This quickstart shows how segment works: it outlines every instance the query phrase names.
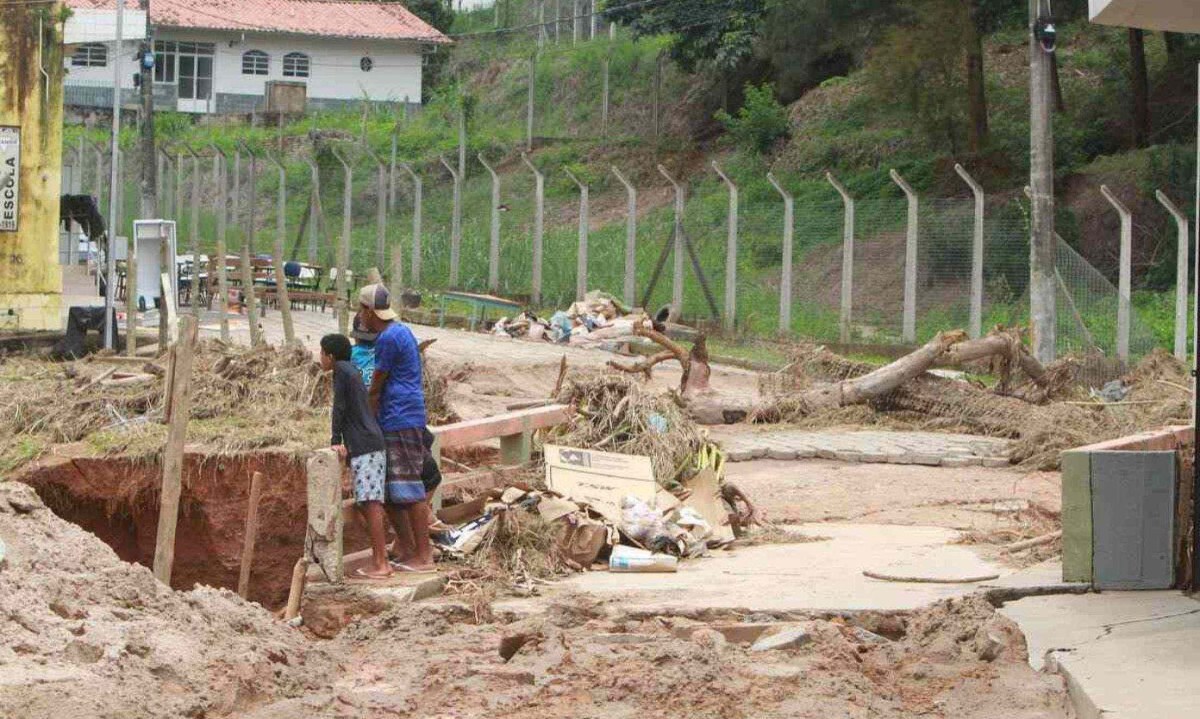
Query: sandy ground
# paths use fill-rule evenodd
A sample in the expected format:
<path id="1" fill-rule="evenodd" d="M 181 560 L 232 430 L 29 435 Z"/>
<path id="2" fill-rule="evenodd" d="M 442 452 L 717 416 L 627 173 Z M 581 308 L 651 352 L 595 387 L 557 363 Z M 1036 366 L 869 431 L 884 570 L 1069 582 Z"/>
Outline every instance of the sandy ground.
<path id="1" fill-rule="evenodd" d="M 961 530 L 989 530 L 1005 524 L 1009 510 L 1035 503 L 1056 514 L 1061 510 L 1061 477 L 1056 472 L 1027 472 L 1013 469 L 955 468 L 920 467 L 915 465 L 861 464 L 821 460 L 788 461 L 758 460 L 727 464 L 727 476 L 761 506 L 768 520 L 785 524 L 834 521 L 935 526 Z"/>

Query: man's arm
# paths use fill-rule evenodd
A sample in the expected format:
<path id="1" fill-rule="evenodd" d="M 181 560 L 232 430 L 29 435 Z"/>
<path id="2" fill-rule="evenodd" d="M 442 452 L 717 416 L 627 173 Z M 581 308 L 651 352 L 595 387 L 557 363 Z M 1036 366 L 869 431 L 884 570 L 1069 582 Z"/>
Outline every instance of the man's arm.
<path id="1" fill-rule="evenodd" d="M 387 380 L 388 372 L 376 367 L 372 378 L 372 382 L 368 394 L 368 401 L 370 409 L 373 415 L 378 417 L 381 398 L 383 389 Z"/>

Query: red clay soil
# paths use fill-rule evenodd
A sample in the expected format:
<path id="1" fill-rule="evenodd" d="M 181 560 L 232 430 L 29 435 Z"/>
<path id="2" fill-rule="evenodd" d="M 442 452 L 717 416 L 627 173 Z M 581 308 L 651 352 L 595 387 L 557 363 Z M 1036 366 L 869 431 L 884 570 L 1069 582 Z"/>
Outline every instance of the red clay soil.
<path id="1" fill-rule="evenodd" d="M 286 601 L 293 564 L 302 555 L 307 516 L 305 459 L 289 453 L 259 452 L 220 456 L 190 452 L 185 454 L 183 488 L 172 579 L 173 588 L 187 590 L 198 584 L 237 590 L 252 472 L 262 472 L 265 480 L 259 510 L 259 527 L 250 582 L 250 599 L 269 607 L 279 607 Z M 156 540 L 161 464 L 122 457 L 95 457 L 74 446 L 61 446 L 52 454 L 30 465 L 16 480 L 31 485 L 54 513 L 92 533 L 111 547 L 122 560 L 152 567 Z M 497 450 L 485 447 L 469 447 L 448 454 L 456 461 L 473 466 L 499 463 Z M 370 546 L 358 522 L 350 521 L 345 524 L 344 541 L 347 554 Z"/>
<path id="2" fill-rule="evenodd" d="M 265 477 L 259 513 L 259 529 L 251 576 L 250 599 L 274 607 L 286 600 L 293 562 L 302 554 L 306 520 L 306 478 L 303 459 L 283 453 L 257 453 L 220 457 L 188 452 L 184 459 L 184 482 L 172 580 L 174 589 L 189 589 L 197 584 L 237 589 L 251 475 L 259 470 Z M 17 479 L 34 487 L 41 498 L 57 515 L 98 536 L 124 560 L 152 567 L 156 537 L 161 466 L 155 462 L 136 461 L 121 457 L 89 457 L 61 451 L 32 465 Z"/>

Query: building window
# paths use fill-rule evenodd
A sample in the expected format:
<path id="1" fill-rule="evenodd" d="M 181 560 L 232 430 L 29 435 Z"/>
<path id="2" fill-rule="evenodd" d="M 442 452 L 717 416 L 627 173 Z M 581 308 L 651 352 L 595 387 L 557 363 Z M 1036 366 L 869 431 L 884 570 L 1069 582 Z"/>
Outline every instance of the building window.
<path id="1" fill-rule="evenodd" d="M 71 58 L 71 65 L 75 67 L 105 67 L 107 64 L 107 46 L 97 43 L 89 43 L 78 46 Z"/>
<path id="2" fill-rule="evenodd" d="M 155 41 L 154 46 L 155 56 L 154 81 L 158 83 L 174 83 L 176 79 L 176 71 L 178 47 L 176 42 L 168 41 Z"/>
<path id="3" fill-rule="evenodd" d="M 284 56 L 283 61 L 283 77 L 290 77 L 305 78 L 309 77 L 310 63 L 309 56 L 303 53 L 297 52 L 292 52 Z"/>
<path id="4" fill-rule="evenodd" d="M 269 75 L 269 57 L 266 53 L 256 50 L 251 50 L 244 53 L 242 57 L 242 74 L 251 75 Z"/>
<path id="5" fill-rule="evenodd" d="M 373 62 L 372 58 L 368 57 L 363 57 L 360 61 L 360 67 L 363 72 L 370 72 L 373 67 Z"/>

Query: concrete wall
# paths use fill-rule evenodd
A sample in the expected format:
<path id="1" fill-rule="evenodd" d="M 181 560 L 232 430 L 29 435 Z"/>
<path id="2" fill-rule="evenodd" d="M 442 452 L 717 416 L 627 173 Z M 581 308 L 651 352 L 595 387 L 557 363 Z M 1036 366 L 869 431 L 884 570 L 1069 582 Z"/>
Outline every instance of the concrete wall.
<path id="1" fill-rule="evenodd" d="M 1116 26 L 1191 33 L 1200 33 L 1200 16 L 1197 12 L 1194 0 L 1089 0 L 1089 9 L 1092 22 Z"/>
<path id="2" fill-rule="evenodd" d="M 0 329 L 59 329 L 62 325 L 61 307 L 62 277 L 58 257 L 58 228 L 62 139 L 61 27 L 52 21 L 53 6 L 11 4 L 0 7 L 0 125 L 20 127 L 20 158 L 18 174 L 17 232 L 0 231 Z M 41 75 L 44 67 L 49 77 Z M 42 33 L 39 40 L 39 18 Z"/>
<path id="3" fill-rule="evenodd" d="M 1074 449 L 1063 453 L 1061 467 L 1062 483 L 1063 567 L 1064 581 L 1092 582 L 1095 574 L 1096 529 L 1097 513 L 1093 503 L 1095 497 L 1093 475 L 1095 462 L 1104 460 L 1107 455 L 1143 452 L 1174 452 L 1178 459 L 1176 464 L 1178 481 L 1175 488 L 1174 544 L 1178 579 L 1180 583 L 1189 583 L 1191 578 L 1186 571 L 1187 544 L 1186 539 L 1191 522 L 1192 494 L 1191 453 L 1194 446 L 1195 430 L 1189 426 L 1180 426 L 1121 438 Z"/>
<path id="4" fill-rule="evenodd" d="M 265 83 L 270 80 L 298 81 L 307 84 L 307 96 L 318 107 L 329 106 L 329 101 L 356 102 L 365 99 L 377 102 L 420 102 L 422 87 L 422 50 L 418 43 L 410 41 L 373 41 L 272 34 L 249 34 L 174 30 L 164 29 L 155 34 L 158 40 L 215 43 L 213 88 L 217 98 L 215 112 L 246 112 L 265 109 Z M 111 88 L 113 75 L 113 52 L 110 45 L 109 64 L 104 67 L 71 67 L 69 54 L 63 61 L 68 72 L 66 84 L 76 86 L 71 92 L 74 98 L 90 97 L 101 88 Z M 283 56 L 291 52 L 302 52 L 310 56 L 310 76 L 306 78 L 283 77 Z M 242 75 L 242 54 L 250 50 L 259 50 L 269 55 L 269 73 L 265 75 Z M 138 69 L 132 57 L 136 45 L 128 45 L 116 56 L 121 65 L 122 86 L 134 97 L 133 75 Z M 359 62 L 365 56 L 373 60 L 373 70 L 364 73 Z M 109 89 L 105 95 L 112 101 Z"/>

